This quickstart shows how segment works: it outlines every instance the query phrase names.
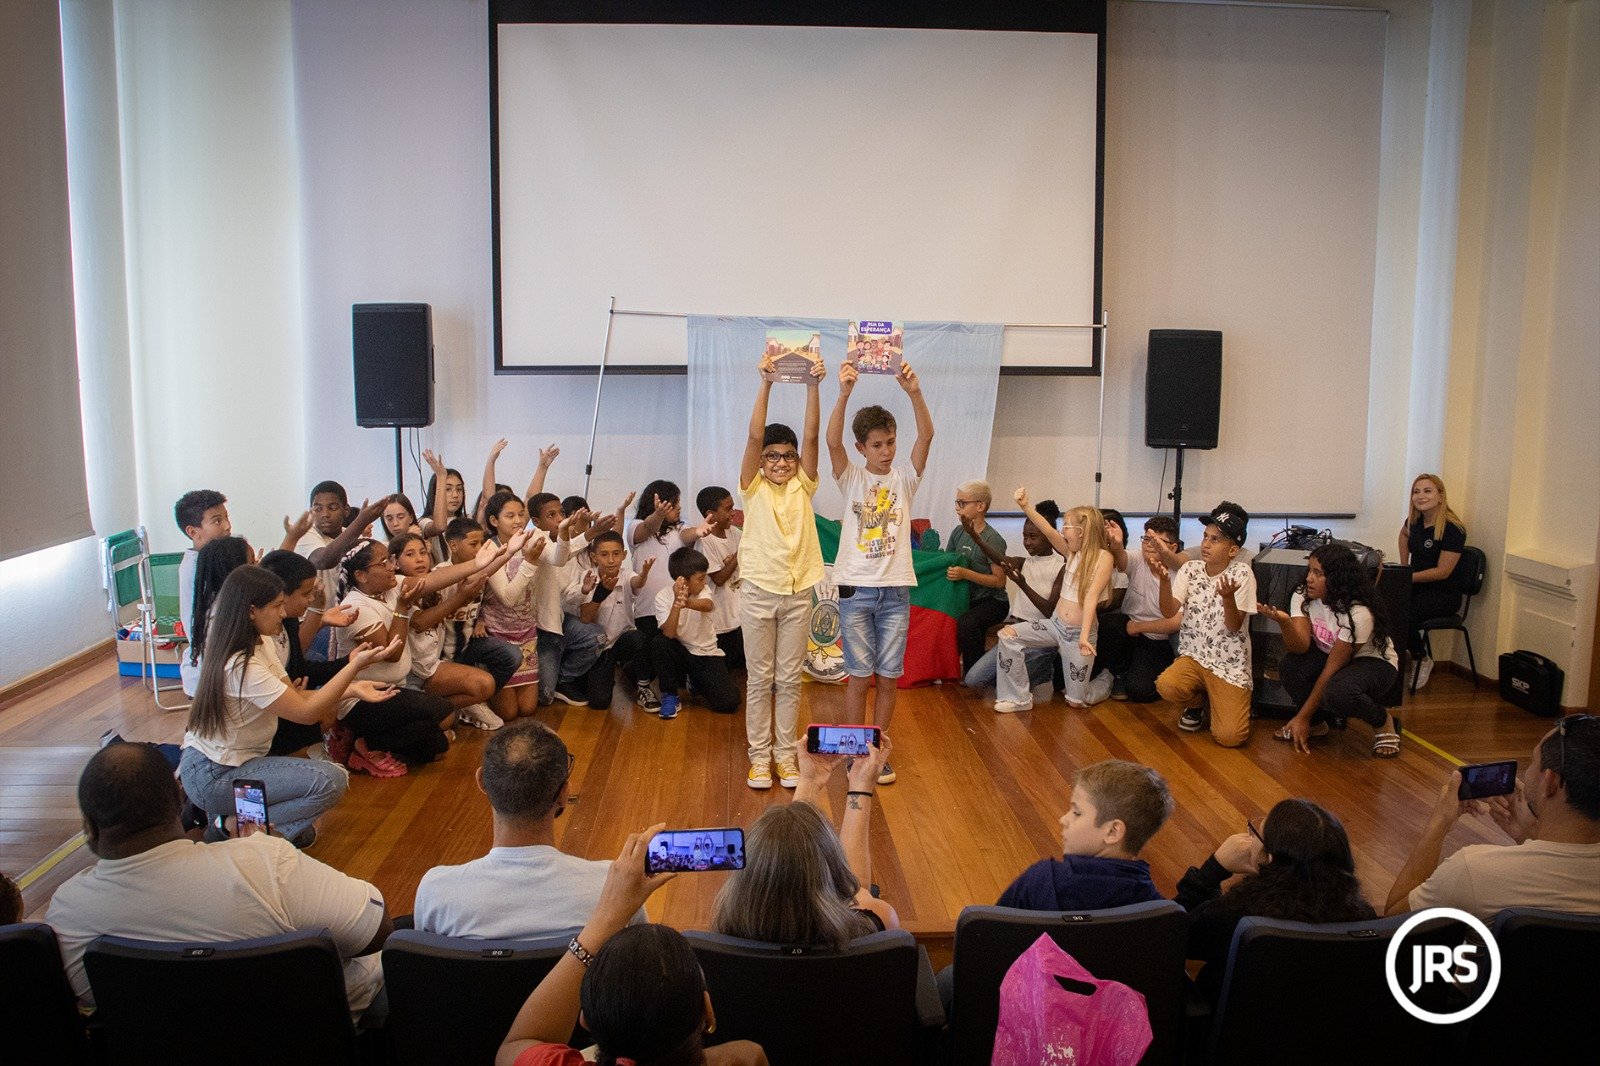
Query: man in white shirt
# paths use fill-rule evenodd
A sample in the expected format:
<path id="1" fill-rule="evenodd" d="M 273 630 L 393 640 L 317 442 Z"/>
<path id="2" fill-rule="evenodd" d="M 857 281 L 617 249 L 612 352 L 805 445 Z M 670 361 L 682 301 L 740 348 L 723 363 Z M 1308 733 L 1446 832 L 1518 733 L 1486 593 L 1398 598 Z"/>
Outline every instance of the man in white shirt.
<path id="1" fill-rule="evenodd" d="M 1571 914 L 1600 915 L 1600 717 L 1580 713 L 1564 718 L 1537 743 L 1526 771 L 1511 794 L 1464 802 L 1459 799 L 1461 771 L 1454 772 L 1443 788 L 1429 823 L 1389 894 L 1387 914 L 1437 907 L 1458 908 L 1485 920 L 1508 907 L 1545 909 Z M 1440 863 L 1442 843 L 1463 812 L 1487 814 L 1511 839 L 1515 845 L 1468 845 Z"/>
<path id="2" fill-rule="evenodd" d="M 56 930 L 71 987 L 87 1007 L 94 1003 L 82 959 L 85 946 L 99 935 L 116 935 L 167 943 L 221 942 L 327 929 L 344 957 L 346 991 L 353 1014 L 369 1005 L 383 982 L 378 952 L 393 927 L 378 890 L 304 855 L 280 837 L 263 833 L 207 845 L 188 840 L 180 823 L 180 794 L 170 766 L 151 744 L 122 743 L 103 748 L 85 765 L 77 793 L 90 849 L 100 858 L 96 865 L 77 874 L 53 895 L 46 921 Z"/>
<path id="3" fill-rule="evenodd" d="M 473 939 L 535 939 L 578 931 L 595 909 L 611 863 L 570 856 L 555 847 L 554 822 L 565 810 L 572 760 L 562 739 L 541 722 L 523 718 L 490 735 L 476 777 L 478 787 L 488 796 L 493 816 L 493 846 L 487 855 L 461 865 L 433 867 L 421 880 L 415 898 L 415 927 L 426 932 Z"/>

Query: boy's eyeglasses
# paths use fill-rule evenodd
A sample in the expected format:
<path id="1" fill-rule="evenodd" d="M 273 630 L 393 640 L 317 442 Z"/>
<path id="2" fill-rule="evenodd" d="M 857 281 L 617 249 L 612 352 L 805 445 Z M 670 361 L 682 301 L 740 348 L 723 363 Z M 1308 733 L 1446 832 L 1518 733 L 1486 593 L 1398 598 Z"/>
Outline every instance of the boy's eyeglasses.
<path id="1" fill-rule="evenodd" d="M 965 500 L 957 498 L 954 502 L 957 509 L 972 505 L 982 501 L 970 500 Z"/>
<path id="2" fill-rule="evenodd" d="M 798 461 L 799 457 L 798 453 L 790 451 L 790 452 L 764 452 L 761 457 L 764 462 L 775 463 L 793 463 Z"/>
<path id="3" fill-rule="evenodd" d="M 1250 833 L 1264 848 L 1265 844 L 1264 839 L 1252 820 L 1247 820 L 1247 828 Z"/>
<path id="4" fill-rule="evenodd" d="M 1599 716 L 1588 714 L 1574 714 L 1557 719 L 1556 730 L 1560 739 L 1559 758 L 1557 773 L 1565 781 L 1565 739 L 1570 728 L 1583 723 L 1595 721 Z"/>

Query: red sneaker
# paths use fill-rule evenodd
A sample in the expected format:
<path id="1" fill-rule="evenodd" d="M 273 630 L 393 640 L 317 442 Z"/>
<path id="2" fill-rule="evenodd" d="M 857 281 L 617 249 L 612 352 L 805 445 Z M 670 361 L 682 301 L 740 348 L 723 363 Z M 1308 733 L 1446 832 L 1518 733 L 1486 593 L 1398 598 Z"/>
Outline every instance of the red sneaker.
<path id="1" fill-rule="evenodd" d="M 407 775 L 407 766 L 388 752 L 353 750 L 347 764 L 348 770 L 365 773 L 376 778 L 392 778 Z"/>

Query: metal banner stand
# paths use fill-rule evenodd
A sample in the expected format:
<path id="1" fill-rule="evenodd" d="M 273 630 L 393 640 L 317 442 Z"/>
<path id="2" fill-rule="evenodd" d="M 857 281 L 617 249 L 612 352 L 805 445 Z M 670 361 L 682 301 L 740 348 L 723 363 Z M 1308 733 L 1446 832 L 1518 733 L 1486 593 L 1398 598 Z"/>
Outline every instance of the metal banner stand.
<path id="1" fill-rule="evenodd" d="M 1103 475 L 1104 413 L 1108 350 L 1108 315 L 1103 308 L 1097 323 L 1003 323 L 1002 329 L 1086 329 L 1094 332 L 1099 376 L 1098 423 L 1094 481 L 1094 501 L 1096 508 L 1100 504 Z M 605 332 L 596 390 L 587 460 L 585 464 L 584 497 L 588 498 L 592 472 L 603 383 L 608 361 L 614 318 L 618 315 L 654 317 L 687 318 L 688 312 L 616 309 L 616 297 L 612 296 L 609 302 Z M 1181 481 L 1181 455 L 1180 451 L 1179 468 Z M 397 429 L 397 458 L 399 453 Z"/>

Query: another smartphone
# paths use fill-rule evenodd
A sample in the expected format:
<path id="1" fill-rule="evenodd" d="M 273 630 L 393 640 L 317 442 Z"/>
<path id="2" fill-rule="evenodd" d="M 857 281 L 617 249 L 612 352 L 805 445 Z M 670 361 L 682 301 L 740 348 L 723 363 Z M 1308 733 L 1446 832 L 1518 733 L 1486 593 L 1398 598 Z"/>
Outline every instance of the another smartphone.
<path id="1" fill-rule="evenodd" d="M 867 755 L 870 746 L 881 746 L 881 732 L 877 727 L 856 725 L 836 725 L 814 724 L 807 727 L 807 752 L 815 754 L 826 754 Z"/>
<path id="2" fill-rule="evenodd" d="M 268 829 L 268 809 L 264 784 L 261 780 L 245 779 L 235 779 L 233 783 L 237 828 L 236 835 L 241 838 L 258 833 L 265 833 Z"/>
<path id="3" fill-rule="evenodd" d="M 717 872 L 743 869 L 745 864 L 744 833 L 741 828 L 670 829 L 657 834 L 650 841 L 645 860 L 646 875 L 667 872 Z"/>
<path id="4" fill-rule="evenodd" d="M 1483 764 L 1467 765 L 1460 767 L 1461 782 L 1458 792 L 1459 799 L 1464 801 L 1514 793 L 1517 774 L 1517 764 L 1515 760 Z"/>

